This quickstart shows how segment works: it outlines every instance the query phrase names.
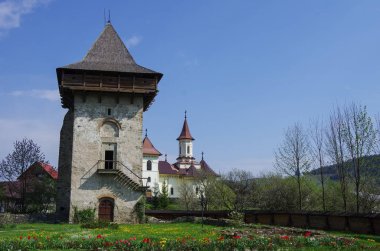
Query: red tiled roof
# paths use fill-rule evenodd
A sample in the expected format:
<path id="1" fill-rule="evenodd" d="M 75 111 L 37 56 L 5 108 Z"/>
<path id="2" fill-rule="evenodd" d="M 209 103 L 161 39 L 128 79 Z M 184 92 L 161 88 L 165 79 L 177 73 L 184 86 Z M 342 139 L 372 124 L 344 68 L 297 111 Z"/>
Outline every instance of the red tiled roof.
<path id="1" fill-rule="evenodd" d="M 194 139 L 191 135 L 188 124 L 187 125 L 187 121 L 186 116 L 185 118 L 182 130 L 180 136 L 176 139 L 179 140 L 185 139 L 194 140 Z"/>
<path id="2" fill-rule="evenodd" d="M 146 136 L 143 141 L 143 154 L 146 155 L 151 155 L 160 156 L 162 155 L 153 145 L 148 137 Z"/>
<path id="3" fill-rule="evenodd" d="M 50 175 L 50 177 L 57 181 L 58 177 L 58 172 L 49 164 L 41 162 L 35 162 L 35 163 L 31 165 L 28 169 L 23 172 L 18 178 L 19 179 L 24 175 L 27 173 L 31 172 L 31 171 L 35 170 L 35 168 L 39 167 L 43 170 Z"/>

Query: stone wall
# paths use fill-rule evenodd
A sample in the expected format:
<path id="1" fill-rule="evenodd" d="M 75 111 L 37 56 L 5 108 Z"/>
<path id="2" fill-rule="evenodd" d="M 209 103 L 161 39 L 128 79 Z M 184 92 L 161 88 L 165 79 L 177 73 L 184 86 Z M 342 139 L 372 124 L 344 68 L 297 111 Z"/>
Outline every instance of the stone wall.
<path id="1" fill-rule="evenodd" d="M 60 133 L 60 145 L 59 150 L 58 171 L 59 175 L 57 183 L 57 201 L 56 208 L 58 217 L 62 221 L 67 221 L 69 218 L 70 205 L 71 173 L 72 154 L 73 134 L 73 129 L 74 115 L 72 110 L 68 110 L 64 118 L 62 127 Z"/>
<path id="2" fill-rule="evenodd" d="M 114 199 L 114 222 L 135 222 L 136 218 L 132 209 L 143 194 L 132 189 L 118 182 L 115 174 L 99 174 L 96 170 L 105 164 L 97 161 L 105 159 L 105 150 L 115 149 L 116 154 L 114 160 L 118 161 L 132 170 L 136 174 L 141 177 L 142 165 L 142 132 L 143 110 L 143 97 L 138 95 L 132 96 L 128 94 L 104 93 L 76 93 L 74 99 L 74 110 L 70 114 L 70 120 L 65 118 L 61 133 L 61 143 L 59 167 L 60 190 L 59 194 L 60 198 L 57 210 L 62 212 L 68 221 L 72 222 L 75 208 L 79 210 L 91 208 L 96 210 L 96 217 L 98 213 L 99 200 L 106 197 Z M 134 179 L 138 179 L 132 175 Z"/>
<path id="3" fill-rule="evenodd" d="M 37 223 L 35 222 L 44 223 L 55 223 L 57 218 L 55 214 L 18 214 L 4 213 L 0 213 L 0 224 L 12 224 L 33 223 Z"/>

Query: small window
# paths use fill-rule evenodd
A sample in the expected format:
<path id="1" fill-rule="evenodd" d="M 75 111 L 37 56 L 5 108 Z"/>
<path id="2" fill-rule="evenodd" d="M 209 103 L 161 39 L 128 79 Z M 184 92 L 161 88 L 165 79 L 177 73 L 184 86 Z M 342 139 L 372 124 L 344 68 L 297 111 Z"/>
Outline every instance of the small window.
<path id="1" fill-rule="evenodd" d="M 171 186 L 170 191 L 171 195 L 175 194 L 174 193 L 174 188 L 172 187 Z"/>
<path id="2" fill-rule="evenodd" d="M 107 112 L 108 116 L 110 116 L 112 112 L 113 111 L 109 108 L 108 107 Z"/>
<path id="3" fill-rule="evenodd" d="M 200 193 L 199 192 L 199 188 L 197 186 L 196 188 L 196 194 Z"/>
<path id="4" fill-rule="evenodd" d="M 190 146 L 187 146 L 187 154 L 190 154 Z"/>
<path id="5" fill-rule="evenodd" d="M 151 177 L 148 177 L 147 180 L 147 182 L 151 182 Z"/>
<path id="6" fill-rule="evenodd" d="M 147 170 L 150 171 L 152 170 L 152 164 L 151 160 L 148 160 L 147 163 Z"/>

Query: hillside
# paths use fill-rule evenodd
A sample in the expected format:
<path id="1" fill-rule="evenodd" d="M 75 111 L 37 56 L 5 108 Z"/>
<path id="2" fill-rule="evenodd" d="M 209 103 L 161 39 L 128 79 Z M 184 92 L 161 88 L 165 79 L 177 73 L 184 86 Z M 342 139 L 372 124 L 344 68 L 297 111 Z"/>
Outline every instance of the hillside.
<path id="1" fill-rule="evenodd" d="M 375 177 L 375 178 L 380 186 L 380 155 L 371 155 L 373 156 L 368 156 L 364 157 L 364 165 L 362 169 L 361 168 L 361 173 L 363 177 L 366 176 Z M 338 180 L 339 179 L 338 175 L 338 171 L 336 165 L 331 165 L 323 167 L 323 172 L 326 177 L 329 177 L 334 180 Z M 354 170 L 350 161 L 346 161 L 345 164 L 347 166 L 349 175 L 353 175 L 354 174 Z M 313 170 L 308 173 L 310 175 L 320 175 L 320 168 L 318 168 Z"/>

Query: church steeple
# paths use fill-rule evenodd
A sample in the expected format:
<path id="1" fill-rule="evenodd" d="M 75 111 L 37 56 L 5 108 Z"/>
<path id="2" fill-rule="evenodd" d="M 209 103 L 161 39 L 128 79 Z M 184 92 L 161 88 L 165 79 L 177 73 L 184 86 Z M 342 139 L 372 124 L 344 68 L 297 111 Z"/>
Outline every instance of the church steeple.
<path id="1" fill-rule="evenodd" d="M 185 117 L 181 133 L 177 139 L 179 142 L 179 157 L 176 159 L 189 160 L 193 160 L 193 142 L 191 141 L 195 140 L 192 136 L 190 132 L 189 127 L 187 121 L 187 113 L 185 110 Z"/>
<path id="2" fill-rule="evenodd" d="M 187 111 L 185 111 L 185 117 L 183 125 L 182 130 L 178 138 L 176 139 L 180 141 L 181 140 L 195 140 L 191 135 L 187 121 Z"/>

